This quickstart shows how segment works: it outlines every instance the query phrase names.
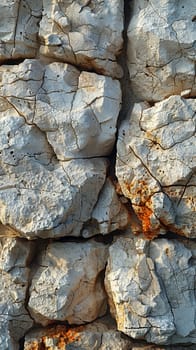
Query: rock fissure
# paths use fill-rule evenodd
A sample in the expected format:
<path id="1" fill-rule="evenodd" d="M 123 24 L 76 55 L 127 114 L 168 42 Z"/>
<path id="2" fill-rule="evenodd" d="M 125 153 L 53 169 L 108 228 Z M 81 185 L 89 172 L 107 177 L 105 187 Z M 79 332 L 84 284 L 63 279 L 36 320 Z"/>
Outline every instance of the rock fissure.
<path id="1" fill-rule="evenodd" d="M 178 7 L 172 0 L 156 1 L 139 0 L 83 1 L 31 1 L 5 0 L 0 6 L 0 234 L 0 350 L 78 349 L 91 350 L 120 349 L 179 349 L 194 348 L 196 342 L 195 257 L 196 246 L 195 239 L 196 186 L 195 165 L 195 58 L 194 0 L 179 0 Z"/>

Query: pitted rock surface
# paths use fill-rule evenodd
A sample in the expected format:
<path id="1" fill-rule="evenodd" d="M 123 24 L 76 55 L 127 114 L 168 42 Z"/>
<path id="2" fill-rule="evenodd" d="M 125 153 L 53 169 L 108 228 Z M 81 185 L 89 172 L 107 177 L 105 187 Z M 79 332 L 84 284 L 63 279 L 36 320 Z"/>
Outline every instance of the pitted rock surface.
<path id="1" fill-rule="evenodd" d="M 0 349 L 13 350 L 18 349 L 18 341 L 33 325 L 33 321 L 25 307 L 27 293 L 29 274 L 30 271 L 27 265 L 31 256 L 31 243 L 19 239 L 1 238 L 0 241 Z"/>
<path id="2" fill-rule="evenodd" d="M 196 0 L 102 0 L 2 0 L 0 4 L 0 270 L 0 350 L 194 350 L 196 343 L 196 303 L 195 296 L 196 218 L 195 127 L 196 95 L 195 74 Z M 109 307 L 116 322 L 110 318 Z"/>
<path id="3" fill-rule="evenodd" d="M 117 0 L 106 1 L 96 0 L 79 0 L 71 1 L 73 0 L 53 1 L 43 0 L 43 16 L 40 25 L 39 35 L 41 42 L 40 53 L 45 56 L 49 57 L 73 64 L 81 67 L 85 70 L 96 71 L 101 74 L 113 76 L 118 78 L 122 76 L 122 68 L 117 64 L 116 59 L 122 48 L 123 41 L 122 37 L 123 25 L 123 0 Z"/>
<path id="4" fill-rule="evenodd" d="M 37 52 L 39 48 L 39 44 L 37 39 L 39 28 L 39 23 L 41 19 L 42 9 L 42 1 L 36 0 L 2 0 L 0 4 L 0 62 L 11 59 L 17 59 L 35 57 Z"/>
<path id="5" fill-rule="evenodd" d="M 144 0 L 134 0 L 131 20 L 128 29 L 128 64 L 133 92 L 139 100 L 158 101 L 175 94 L 186 96 L 196 96 L 195 71 L 195 64 L 196 54 L 195 50 L 196 30 L 195 14 L 196 12 L 196 4 L 194 0 L 187 1 L 183 0 L 176 1 L 172 0 L 163 0 L 159 1 L 153 0 L 148 1 Z"/>
<path id="6" fill-rule="evenodd" d="M 105 286 L 109 297 L 110 309 L 117 322 L 117 329 L 132 337 L 138 339 L 144 339 L 150 342 L 160 344 L 185 343 L 196 343 L 196 336 L 195 313 L 196 309 L 195 290 L 195 281 L 196 269 L 195 260 L 196 246 L 194 241 L 190 246 L 188 241 L 184 240 L 180 242 L 176 240 L 156 239 L 152 242 L 129 236 L 119 238 L 109 249 L 109 258 L 106 271 Z"/>
<path id="7" fill-rule="evenodd" d="M 121 103 L 121 94 L 120 85 L 118 81 L 111 78 L 87 72 L 81 72 L 74 67 L 67 64 L 56 62 L 46 65 L 37 60 L 26 60 L 18 66 L 4 66 L 0 68 L 0 98 L 3 112 L 8 115 L 11 105 L 20 116 L 24 117 L 27 123 L 34 124 L 45 133 L 48 141 L 54 150 L 56 157 L 60 160 L 66 160 L 76 158 L 86 158 L 100 156 L 104 156 L 110 154 L 115 141 L 116 125 Z"/>
<path id="8" fill-rule="evenodd" d="M 106 167 L 106 162 L 103 158 L 97 159 L 78 159 L 65 162 L 58 162 L 47 140 L 45 135 L 37 126 L 26 123 L 25 118 L 21 116 L 11 107 L 6 112 L 2 112 L 0 123 L 0 142 L 1 146 L 0 181 L 0 203 L 1 207 L 0 218 L 2 224 L 10 226 L 16 231 L 16 235 L 25 237 L 31 239 L 38 237 L 44 238 L 71 235 L 79 236 L 83 223 L 90 219 L 91 212 L 97 200 L 100 191 L 105 181 Z"/>
<path id="9" fill-rule="evenodd" d="M 30 289 L 30 296 L 28 306 L 32 317 L 39 323 L 45 326 L 55 321 L 67 321 L 71 324 L 82 324 L 93 321 L 99 316 L 103 316 L 107 308 L 106 296 L 101 276 L 106 264 L 108 247 L 100 243 L 92 241 L 78 244 L 66 242 L 50 243 L 47 248 L 40 254 L 36 273 L 33 277 Z"/>
<path id="10" fill-rule="evenodd" d="M 116 172 L 120 185 L 125 196 L 130 198 L 132 205 L 142 223 L 144 234 L 149 238 L 165 232 L 171 230 L 179 234 L 192 238 L 196 237 L 195 218 L 196 207 L 195 176 L 195 172 L 196 160 L 194 151 L 196 146 L 195 131 L 196 120 L 195 116 L 196 104 L 195 99 L 184 99 L 179 96 L 173 96 L 161 102 L 157 103 L 152 108 L 147 104 L 135 104 L 129 118 L 122 123 L 120 128 L 117 149 L 117 159 Z"/>

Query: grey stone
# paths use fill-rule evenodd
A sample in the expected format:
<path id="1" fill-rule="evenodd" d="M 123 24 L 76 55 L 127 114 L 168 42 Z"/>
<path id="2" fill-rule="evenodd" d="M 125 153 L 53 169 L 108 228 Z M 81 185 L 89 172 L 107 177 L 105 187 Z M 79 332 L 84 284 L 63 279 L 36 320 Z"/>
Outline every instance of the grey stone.
<path id="1" fill-rule="evenodd" d="M 106 271 L 105 285 L 109 300 L 111 313 L 115 318 L 117 322 L 117 329 L 136 339 L 144 339 L 148 342 L 157 344 L 196 343 L 196 333 L 195 314 L 196 310 L 195 289 L 195 278 L 196 274 L 195 255 L 195 242 L 192 242 L 191 247 L 185 239 L 181 242 L 176 240 L 156 239 L 152 241 L 147 241 L 128 235 L 119 239 L 109 248 L 109 259 Z"/>
<path id="2" fill-rule="evenodd" d="M 25 242 L 21 240 L 12 238 L 1 238 L 0 241 L 0 350 L 18 350 L 19 346 L 19 341 L 32 326 L 33 322 L 26 308 L 26 301 L 28 284 L 29 274 L 29 269 L 27 265 L 31 255 L 31 246 L 30 242 Z"/>
<path id="3" fill-rule="evenodd" d="M 187 97 L 196 96 L 195 73 L 195 62 L 196 56 L 195 43 L 196 37 L 194 16 L 196 11 L 196 5 L 194 0 L 187 1 L 183 0 L 176 1 L 172 0 L 163 0 L 159 1 L 153 0 L 149 1 L 145 0 L 133 0 L 132 14 L 128 30 L 128 65 L 132 89 L 139 100 L 155 101 L 159 101 L 172 95 L 181 95 Z"/>
<path id="4" fill-rule="evenodd" d="M 17 59 L 35 57 L 38 50 L 39 46 L 37 38 L 39 29 L 38 27 L 41 17 L 42 7 L 42 3 L 38 0 L 2 0 L 0 6 L 0 62 L 11 59 Z"/>

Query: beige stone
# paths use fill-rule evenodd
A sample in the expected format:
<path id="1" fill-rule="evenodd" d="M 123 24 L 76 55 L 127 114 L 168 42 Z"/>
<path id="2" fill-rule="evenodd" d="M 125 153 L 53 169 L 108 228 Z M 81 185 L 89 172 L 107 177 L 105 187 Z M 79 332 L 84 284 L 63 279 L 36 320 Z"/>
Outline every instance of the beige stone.
<path id="1" fill-rule="evenodd" d="M 33 277 L 30 289 L 30 295 L 28 307 L 33 318 L 39 323 L 45 326 L 52 322 L 63 321 L 67 321 L 71 324 L 77 324 L 79 325 L 93 321 L 99 316 L 103 316 L 107 308 L 106 296 L 103 285 L 103 281 L 101 277 L 106 264 L 108 247 L 100 243 L 90 241 L 85 243 L 50 243 L 47 247 L 40 255 L 36 272 Z"/>

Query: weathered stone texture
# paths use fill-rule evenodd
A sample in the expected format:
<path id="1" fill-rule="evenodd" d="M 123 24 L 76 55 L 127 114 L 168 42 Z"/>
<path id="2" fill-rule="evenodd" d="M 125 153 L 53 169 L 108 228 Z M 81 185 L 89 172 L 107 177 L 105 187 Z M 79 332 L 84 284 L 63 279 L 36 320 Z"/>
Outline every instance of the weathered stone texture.
<path id="1" fill-rule="evenodd" d="M 91 241 L 82 244 L 72 243 L 52 243 L 48 245 L 47 249 L 42 252 L 39 258 L 37 270 L 33 277 L 30 289 L 30 297 L 28 305 L 32 317 L 40 324 L 47 325 L 55 321 L 67 321 L 71 324 L 82 324 L 93 321 L 98 317 L 103 315 L 106 311 L 106 297 L 101 276 L 106 264 L 107 254 L 108 247 L 103 244 Z"/>
<path id="2" fill-rule="evenodd" d="M 115 187 L 112 182 L 108 177 L 100 193 L 99 198 L 93 210 L 91 215 L 91 219 L 83 226 L 82 235 L 83 237 L 87 238 L 97 234 L 101 234 L 103 235 L 108 234 L 116 230 L 122 230 L 126 228 L 129 224 L 130 220 L 130 216 L 129 212 L 125 206 L 120 200 L 116 192 Z"/>
<path id="3" fill-rule="evenodd" d="M 142 222 L 143 230 L 147 237 L 152 237 L 170 230 L 185 236 L 193 238 L 196 237 L 195 216 L 196 208 L 195 175 L 194 175 L 196 163 L 195 152 L 196 143 L 195 134 L 195 117 L 196 103 L 194 99 L 184 99 L 178 96 L 173 96 L 161 102 L 157 103 L 152 108 L 147 104 L 135 104 L 129 118 L 122 123 L 120 128 L 117 149 L 117 159 L 116 172 L 120 185 L 125 196 L 131 199 L 132 205 L 135 211 Z"/>
<path id="4" fill-rule="evenodd" d="M 144 339 L 150 342 L 160 344 L 185 343 L 196 343 L 196 335 L 195 314 L 196 310 L 195 289 L 195 281 L 196 271 L 195 258 L 196 247 L 195 243 L 190 244 L 185 240 L 181 242 L 176 240 L 156 239 L 150 242 L 135 237 L 127 236 L 118 239 L 109 249 L 109 258 L 106 273 L 105 284 L 109 299 L 111 313 L 116 319 L 118 329 L 131 337 L 138 339 Z"/>
<path id="5" fill-rule="evenodd" d="M 31 253 L 31 247 L 30 242 L 26 242 L 18 239 L 2 238 L 0 240 L 0 349 L 5 350 L 18 350 L 18 342 L 20 338 L 24 336 L 25 332 L 32 327 L 33 321 L 30 317 L 28 312 L 25 308 L 29 274 L 29 269 L 27 266 Z"/>
<path id="6" fill-rule="evenodd" d="M 53 154 L 43 134 L 35 126 L 31 126 L 25 123 L 23 117 L 1 118 L 0 123 L 3 127 L 1 131 L 4 135 L 2 138 L 2 147 L 1 180 L 0 197 L 1 211 L 0 216 L 1 222 L 5 225 L 11 225 L 18 233 L 16 234 L 32 239 L 38 237 L 46 238 L 70 235 L 79 236 L 83 223 L 90 219 L 91 212 L 97 200 L 99 192 L 105 182 L 106 162 L 102 159 L 71 160 L 68 162 L 58 163 L 52 160 Z"/>
<path id="7" fill-rule="evenodd" d="M 0 62 L 4 62 L 5 60 L 22 58 L 35 57 L 37 51 L 39 47 L 37 39 L 39 27 L 38 26 L 41 18 L 42 8 L 42 1 L 38 0 L 2 0 L 0 4 Z"/>
<path id="8" fill-rule="evenodd" d="M 196 349 L 196 301 L 195 297 L 196 255 L 196 194 L 195 129 L 196 93 L 195 76 L 196 0 L 124 0 L 41 0 L 2 0 L 0 6 L 0 274 L 0 350 L 22 350 L 25 335 L 24 350 L 165 350 Z M 99 319 L 110 311 L 117 323 L 109 317 Z"/>
<path id="9" fill-rule="evenodd" d="M 140 100 L 159 101 L 171 95 L 180 94 L 187 96 L 196 96 L 195 73 L 195 63 L 196 55 L 195 51 L 196 29 L 195 15 L 196 11 L 196 4 L 194 0 L 187 1 L 185 0 L 165 0 L 159 1 L 153 0 L 149 1 L 145 0 L 134 0 L 131 20 L 128 29 L 128 64 L 132 86 L 134 93 Z"/>
<path id="10" fill-rule="evenodd" d="M 123 0 L 117 0 L 105 1 L 97 0 L 85 1 L 77 0 L 73 1 L 69 0 L 64 0 L 60 2 L 54 1 L 43 0 L 43 16 L 40 25 L 39 36 L 41 40 L 40 54 L 74 64 L 88 70 L 94 70 L 99 73 L 119 78 L 122 74 L 122 68 L 116 62 L 116 57 L 120 52 L 123 42 L 122 38 L 123 24 Z"/>
<path id="11" fill-rule="evenodd" d="M 0 73 L 1 147 L 1 179 L 0 198 L 2 207 L 1 220 L 4 225 L 9 224 L 24 236 L 30 238 L 60 236 L 70 234 L 78 236 L 84 222 L 90 219 L 91 212 L 97 200 L 99 192 L 105 180 L 106 164 L 103 159 L 93 159 L 92 157 L 107 155 L 111 152 L 115 140 L 116 122 L 120 107 L 121 97 L 119 82 L 110 78 L 87 72 L 79 72 L 75 67 L 62 63 L 53 63 L 46 65 L 37 60 L 26 60 L 18 66 L 1 66 Z M 78 158 L 92 158 L 83 160 Z"/>
<path id="12" fill-rule="evenodd" d="M 87 325 L 72 328 L 68 329 L 64 326 L 59 326 L 48 328 L 44 328 L 32 331 L 26 335 L 25 340 L 24 350 L 32 350 L 33 346 L 37 346 L 38 350 L 40 345 L 51 348 L 49 350 L 55 350 L 59 348 L 70 350 L 75 349 L 92 350 L 112 350 L 116 349 L 121 350 L 130 350 L 131 342 L 126 338 L 122 336 L 120 332 L 116 331 L 115 325 L 112 319 L 108 318 L 102 318 L 102 319 Z"/>
<path id="13" fill-rule="evenodd" d="M 56 157 L 60 160 L 66 160 L 74 158 L 82 158 L 109 155 L 115 142 L 116 124 L 121 102 L 121 94 L 120 85 L 118 81 L 95 73 L 81 72 L 71 65 L 56 62 L 46 65 L 37 60 L 26 60 L 18 66 L 2 66 L 0 69 L 0 94 L 2 107 L 5 114 L 9 114 L 10 107 L 12 106 L 20 116 L 24 117 L 27 123 L 34 124 L 41 130 L 45 132 L 48 141 L 54 150 Z"/>

